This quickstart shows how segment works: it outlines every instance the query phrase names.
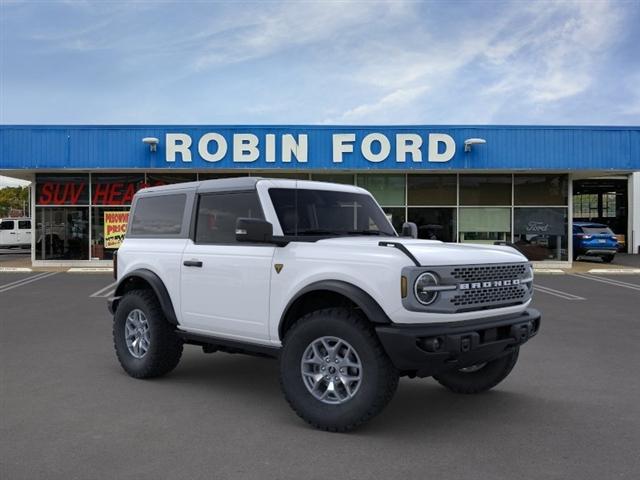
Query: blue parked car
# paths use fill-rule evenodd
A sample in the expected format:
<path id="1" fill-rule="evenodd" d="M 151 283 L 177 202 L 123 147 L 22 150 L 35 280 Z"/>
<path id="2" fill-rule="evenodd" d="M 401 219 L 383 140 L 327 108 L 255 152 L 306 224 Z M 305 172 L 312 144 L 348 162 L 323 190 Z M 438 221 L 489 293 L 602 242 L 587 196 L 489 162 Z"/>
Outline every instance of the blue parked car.
<path id="1" fill-rule="evenodd" d="M 577 222 L 573 224 L 573 259 L 576 260 L 578 256 L 597 256 L 607 263 L 612 261 L 618 249 L 619 245 L 617 238 L 613 232 L 607 225 L 596 223 Z"/>

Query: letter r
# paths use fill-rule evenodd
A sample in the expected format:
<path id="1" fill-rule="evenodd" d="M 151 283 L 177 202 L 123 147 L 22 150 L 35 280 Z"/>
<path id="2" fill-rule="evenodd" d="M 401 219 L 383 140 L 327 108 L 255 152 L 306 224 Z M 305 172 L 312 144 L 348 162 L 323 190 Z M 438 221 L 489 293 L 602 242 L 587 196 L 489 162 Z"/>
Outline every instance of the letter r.
<path id="1" fill-rule="evenodd" d="M 190 148 L 192 143 L 192 139 L 189 135 L 180 133 L 167 133 L 165 138 L 166 144 L 166 161 L 171 163 L 175 162 L 176 153 L 180 153 L 182 157 L 182 162 L 191 162 L 192 160 Z"/>

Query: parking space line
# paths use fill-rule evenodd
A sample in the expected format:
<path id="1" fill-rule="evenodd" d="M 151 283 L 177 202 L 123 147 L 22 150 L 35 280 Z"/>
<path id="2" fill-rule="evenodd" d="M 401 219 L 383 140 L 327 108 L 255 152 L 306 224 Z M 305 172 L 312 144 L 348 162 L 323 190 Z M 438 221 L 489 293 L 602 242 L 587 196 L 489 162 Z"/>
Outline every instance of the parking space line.
<path id="1" fill-rule="evenodd" d="M 637 291 L 640 291 L 640 285 L 625 282 L 601 277 L 596 277 L 591 275 L 583 274 L 571 274 L 573 276 L 606 284 L 619 287 L 626 288 Z"/>
<path id="2" fill-rule="evenodd" d="M 59 272 L 46 272 L 29 277 L 25 279 L 13 282 L 0 286 L 0 293 L 2 293 L 22 286 L 30 283 L 38 281 L 42 279 L 50 277 L 57 274 Z"/>
<path id="3" fill-rule="evenodd" d="M 557 290 L 539 285 L 534 285 L 534 290 L 538 292 L 544 293 L 561 298 L 567 300 L 586 300 L 586 298 L 571 294 L 570 293 Z"/>
<path id="4" fill-rule="evenodd" d="M 42 272 L 35 275 L 32 275 L 6 284 L 0 285 L 0 290 L 10 286 L 22 283 L 30 279 L 32 279 L 44 276 L 48 272 Z"/>
<path id="5" fill-rule="evenodd" d="M 102 297 L 100 298 L 108 297 L 112 294 L 114 293 L 115 289 L 113 288 L 117 283 L 118 282 L 114 282 L 100 289 L 89 296 L 94 298 L 97 297 Z"/>

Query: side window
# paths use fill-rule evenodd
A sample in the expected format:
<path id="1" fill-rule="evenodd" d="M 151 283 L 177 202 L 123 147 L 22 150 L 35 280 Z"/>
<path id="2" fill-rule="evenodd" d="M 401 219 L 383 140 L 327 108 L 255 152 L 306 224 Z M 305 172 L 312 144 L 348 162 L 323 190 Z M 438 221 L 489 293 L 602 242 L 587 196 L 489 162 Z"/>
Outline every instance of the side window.
<path id="1" fill-rule="evenodd" d="M 171 195 L 145 196 L 137 201 L 134 209 L 131 224 L 130 235 L 144 235 L 158 237 L 168 236 L 175 237 L 181 233 L 186 201 L 186 194 L 169 194 Z"/>
<path id="2" fill-rule="evenodd" d="M 255 191 L 247 192 L 204 194 L 199 197 L 195 238 L 195 243 L 206 244 L 228 244 L 236 242 L 235 229 L 237 217 L 254 218 L 263 218 L 262 211 Z"/>
<path id="3" fill-rule="evenodd" d="M 0 223 L 0 230 L 13 230 L 14 228 L 14 221 L 12 220 L 5 220 Z"/>
<path id="4" fill-rule="evenodd" d="M 27 221 L 19 221 L 18 224 L 18 228 L 21 229 L 31 229 L 31 221 L 29 220 L 25 220 Z"/>

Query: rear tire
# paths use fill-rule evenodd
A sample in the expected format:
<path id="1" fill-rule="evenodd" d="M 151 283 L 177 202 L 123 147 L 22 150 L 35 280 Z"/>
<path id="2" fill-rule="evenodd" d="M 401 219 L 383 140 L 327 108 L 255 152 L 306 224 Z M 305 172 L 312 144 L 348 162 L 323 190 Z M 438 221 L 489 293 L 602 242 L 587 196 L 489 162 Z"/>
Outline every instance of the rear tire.
<path id="1" fill-rule="evenodd" d="M 377 415 L 389 403 L 397 388 L 399 375 L 379 342 L 371 325 L 363 318 L 352 310 L 341 308 L 317 310 L 300 318 L 286 333 L 280 359 L 280 383 L 286 399 L 294 411 L 305 421 L 318 429 L 336 432 L 345 432 L 353 429 Z"/>
<path id="2" fill-rule="evenodd" d="M 615 256 L 616 255 L 607 255 L 602 257 L 602 261 L 605 263 L 611 263 L 613 260 Z"/>
<path id="3" fill-rule="evenodd" d="M 513 352 L 492 361 L 488 362 L 478 369 L 469 368 L 447 372 L 434 376 L 434 377 L 440 384 L 454 393 L 467 394 L 474 394 L 484 392 L 489 390 L 497 385 L 507 377 L 514 367 L 517 361 L 519 353 L 519 348 L 516 348 Z"/>
<path id="4" fill-rule="evenodd" d="M 181 357 L 183 349 L 183 343 L 165 317 L 154 293 L 150 290 L 133 290 L 126 293 L 119 303 L 114 316 L 113 331 L 114 348 L 118 359 L 123 369 L 131 376 L 135 378 L 151 378 L 165 375 L 176 367 Z"/>

